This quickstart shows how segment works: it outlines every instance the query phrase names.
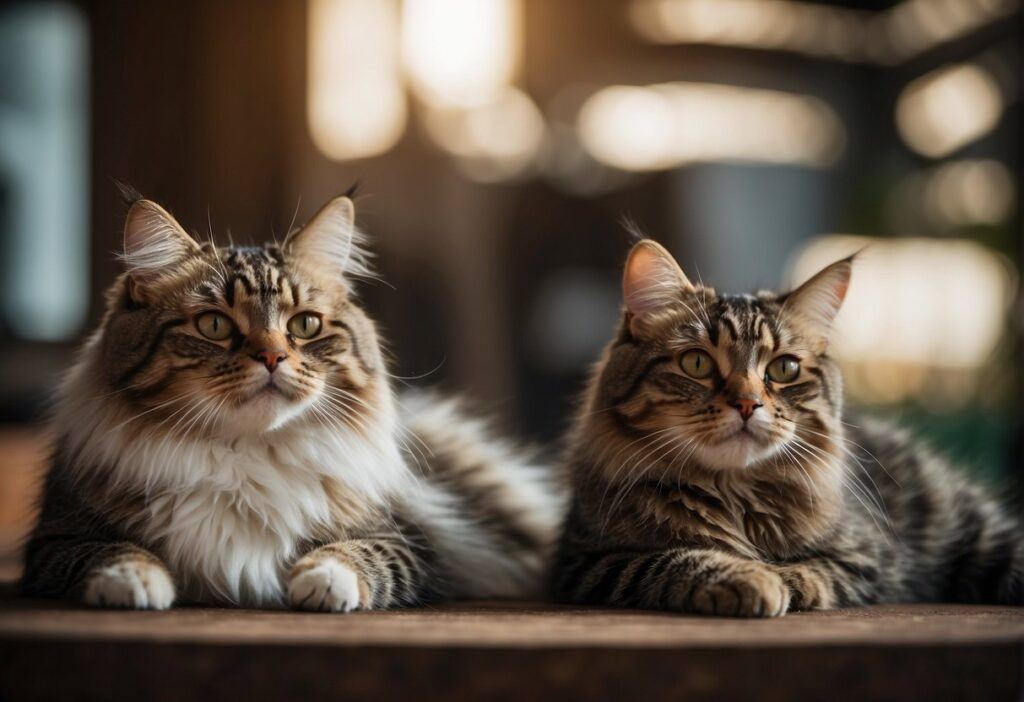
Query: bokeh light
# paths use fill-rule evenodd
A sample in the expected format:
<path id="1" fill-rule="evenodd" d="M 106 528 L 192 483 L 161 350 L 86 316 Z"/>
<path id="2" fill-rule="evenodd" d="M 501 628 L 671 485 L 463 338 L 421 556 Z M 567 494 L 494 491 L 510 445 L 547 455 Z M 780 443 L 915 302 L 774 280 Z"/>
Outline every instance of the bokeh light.
<path id="1" fill-rule="evenodd" d="M 365 158 L 386 152 L 399 140 L 405 128 L 407 111 L 405 91 L 400 70 L 398 43 L 398 0 L 311 0 L 308 17 L 308 121 L 312 139 L 321 152 L 335 160 Z"/>
<path id="2" fill-rule="evenodd" d="M 844 128 L 834 111 L 818 98 L 777 91 L 714 84 L 677 82 L 650 86 L 610 86 L 599 91 L 583 104 L 579 117 L 581 140 L 587 150 L 599 161 L 625 170 L 657 170 L 698 162 L 774 163 L 822 167 L 832 164 L 842 151 L 845 140 Z"/>
<path id="3" fill-rule="evenodd" d="M 928 401 L 929 394 L 950 380 L 962 385 L 990 360 L 1005 331 L 1008 310 L 1016 291 L 1016 274 L 1008 260 L 971 240 L 914 238 L 882 239 L 859 236 L 829 235 L 813 240 L 797 254 L 791 269 L 790 284 L 796 286 L 830 263 L 858 251 L 852 281 L 835 326 L 831 350 L 847 371 L 849 389 L 854 396 L 872 403 L 895 403 L 917 395 Z M 947 410 L 950 402 L 963 403 L 972 399 L 972 386 L 950 398 L 943 398 L 942 406 Z"/>
<path id="4" fill-rule="evenodd" d="M 977 64 L 964 63 L 941 68 L 909 83 L 900 96 L 896 106 L 896 122 L 903 140 L 918 153 L 934 158 L 947 155 L 991 131 L 999 121 L 1004 105 L 999 86 L 991 75 Z"/>
<path id="5" fill-rule="evenodd" d="M 519 58 L 520 40 L 520 4 L 514 0 L 404 0 L 402 21 L 402 45 L 404 62 L 417 96 L 436 108 L 471 108 L 494 103 L 514 75 Z"/>

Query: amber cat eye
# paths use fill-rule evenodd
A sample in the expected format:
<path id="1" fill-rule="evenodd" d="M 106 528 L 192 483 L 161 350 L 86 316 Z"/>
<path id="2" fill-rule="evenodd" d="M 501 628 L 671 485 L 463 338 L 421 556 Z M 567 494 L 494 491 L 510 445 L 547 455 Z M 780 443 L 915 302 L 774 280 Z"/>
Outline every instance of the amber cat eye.
<path id="1" fill-rule="evenodd" d="M 766 375 L 769 380 L 780 383 L 786 383 L 791 382 L 799 376 L 800 372 L 800 364 L 798 359 L 793 356 L 782 356 L 773 360 L 768 366 L 766 370 Z"/>
<path id="2" fill-rule="evenodd" d="M 203 336 L 209 339 L 217 341 L 227 339 L 233 333 L 234 325 L 230 318 L 223 314 L 218 312 L 208 312 L 199 315 L 195 321 L 195 326 Z"/>
<path id="3" fill-rule="evenodd" d="M 703 351 L 695 349 L 685 352 L 680 359 L 680 365 L 683 371 L 692 378 L 699 379 L 704 379 L 710 376 L 714 368 L 714 362 L 709 354 Z"/>
<path id="4" fill-rule="evenodd" d="M 312 313 L 299 313 L 294 316 L 288 321 L 287 328 L 289 333 L 293 336 L 300 339 L 309 339 L 315 337 L 320 331 L 322 324 L 321 318 L 317 315 Z"/>

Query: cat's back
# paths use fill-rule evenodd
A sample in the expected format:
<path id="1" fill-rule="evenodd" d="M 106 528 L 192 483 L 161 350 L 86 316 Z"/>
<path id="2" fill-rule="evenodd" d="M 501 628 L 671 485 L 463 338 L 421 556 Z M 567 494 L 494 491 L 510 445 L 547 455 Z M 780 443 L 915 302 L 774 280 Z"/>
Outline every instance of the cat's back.
<path id="1" fill-rule="evenodd" d="M 885 500 L 887 507 L 901 511 L 932 511 L 963 500 L 973 500 L 987 496 L 987 490 L 978 480 L 972 480 L 965 468 L 954 464 L 934 449 L 923 439 L 898 423 L 867 416 L 853 414 L 846 423 L 845 450 L 846 462 L 852 477 L 871 495 L 876 495 Z"/>
<path id="2" fill-rule="evenodd" d="M 477 593 L 482 589 L 496 596 L 520 596 L 534 594 L 523 589 L 524 584 L 537 584 L 536 574 L 545 569 L 561 524 L 567 490 L 552 466 L 542 462 L 534 452 L 497 437 L 488 424 L 456 398 L 426 391 L 409 391 L 399 398 L 402 443 L 412 470 L 420 479 L 420 489 L 407 500 L 406 508 L 415 520 L 434 532 L 438 542 L 451 544 L 448 555 L 454 568 L 483 577 L 485 581 L 465 585 Z M 464 568 L 459 565 L 481 559 L 491 564 L 488 568 Z"/>
<path id="3" fill-rule="evenodd" d="M 930 560 L 930 553 L 937 558 L 962 550 L 957 544 L 969 544 L 984 538 L 983 530 L 1010 531 L 1019 528 L 1011 513 L 1001 502 L 992 486 L 969 474 L 965 467 L 954 464 L 910 431 L 894 423 L 866 417 L 853 417 L 848 424 L 846 444 L 850 477 L 848 490 L 859 511 L 871 513 L 872 520 L 889 533 L 892 543 L 911 556 L 911 560 Z M 917 566 L 930 565 L 918 562 Z"/>

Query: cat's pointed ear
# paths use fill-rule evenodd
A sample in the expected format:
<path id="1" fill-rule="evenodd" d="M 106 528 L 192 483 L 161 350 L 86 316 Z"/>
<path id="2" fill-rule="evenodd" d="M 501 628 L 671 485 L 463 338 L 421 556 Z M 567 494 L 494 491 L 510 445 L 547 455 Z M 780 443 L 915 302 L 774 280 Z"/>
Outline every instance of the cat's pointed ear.
<path id="1" fill-rule="evenodd" d="M 361 246 L 361 238 L 355 224 L 355 209 L 352 200 L 346 196 L 338 196 L 324 205 L 306 225 L 289 236 L 284 243 L 285 254 L 307 261 L 310 265 L 325 266 L 340 274 L 364 275 L 366 267 L 366 255 Z"/>
<path id="2" fill-rule="evenodd" d="M 133 283 L 143 286 L 166 274 L 167 270 L 191 255 L 201 252 L 200 246 L 178 223 L 173 216 L 153 201 L 138 198 L 131 206 L 127 214 L 124 231 L 124 244 L 122 258 Z"/>
<path id="3" fill-rule="evenodd" d="M 634 245 L 629 255 L 625 266 L 623 278 L 623 291 L 625 303 L 629 312 L 636 316 L 641 316 L 659 311 L 679 300 L 680 292 L 691 292 L 694 288 L 670 253 L 661 245 L 649 239 L 643 239 Z"/>
<path id="4" fill-rule="evenodd" d="M 784 301 L 783 312 L 808 338 L 815 353 L 823 353 L 827 348 L 832 325 L 846 295 L 852 274 L 853 260 L 852 256 L 827 266 L 785 297 Z"/>

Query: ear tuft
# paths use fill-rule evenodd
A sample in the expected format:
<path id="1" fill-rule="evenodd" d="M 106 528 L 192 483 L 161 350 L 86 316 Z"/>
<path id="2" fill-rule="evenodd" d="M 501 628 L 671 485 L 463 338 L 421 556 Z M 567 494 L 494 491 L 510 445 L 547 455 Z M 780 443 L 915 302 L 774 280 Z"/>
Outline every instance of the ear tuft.
<path id="1" fill-rule="evenodd" d="M 680 292 L 693 291 L 693 286 L 669 252 L 659 244 L 649 239 L 643 239 L 635 244 L 630 252 L 625 267 L 623 279 L 623 290 L 626 306 L 632 314 L 640 316 L 658 311 L 678 300 Z"/>
<path id="2" fill-rule="evenodd" d="M 813 349 L 817 354 L 826 351 L 833 322 L 847 293 L 852 275 L 853 258 L 852 256 L 827 266 L 785 297 L 782 310 L 803 332 L 810 341 Z"/>
<path id="3" fill-rule="evenodd" d="M 291 234 L 286 240 L 283 247 L 286 254 L 305 261 L 312 266 L 327 266 L 339 275 L 360 276 L 370 276 L 369 255 L 365 250 L 363 237 L 355 225 L 355 209 L 352 200 L 346 196 L 339 196 L 324 205 L 305 226 Z"/>
<path id="4" fill-rule="evenodd" d="M 145 199 L 143 195 L 133 186 L 120 180 L 114 179 L 113 182 L 118 191 L 121 198 L 126 207 L 130 207 L 139 201 Z"/>
<path id="5" fill-rule="evenodd" d="M 199 245 L 187 234 L 170 214 L 156 203 L 149 200 L 139 199 L 132 205 L 127 214 L 124 231 L 124 245 L 122 258 L 134 283 L 143 286 L 154 281 L 166 272 L 168 268 L 179 263 L 185 258 L 200 251 Z"/>

